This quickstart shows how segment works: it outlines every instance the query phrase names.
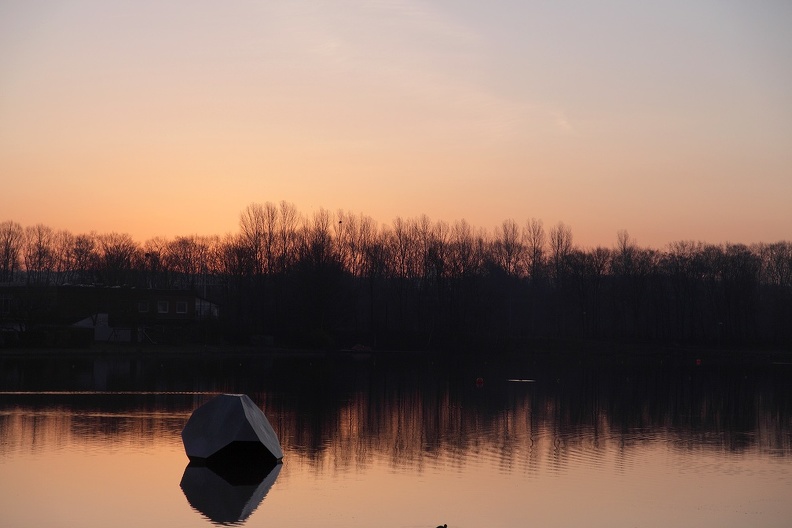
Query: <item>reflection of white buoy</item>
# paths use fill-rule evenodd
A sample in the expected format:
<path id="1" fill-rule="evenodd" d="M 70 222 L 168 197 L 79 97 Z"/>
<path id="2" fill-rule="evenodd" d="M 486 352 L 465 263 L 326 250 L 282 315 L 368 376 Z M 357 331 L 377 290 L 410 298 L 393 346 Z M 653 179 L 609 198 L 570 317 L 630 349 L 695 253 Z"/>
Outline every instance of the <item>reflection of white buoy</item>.
<path id="1" fill-rule="evenodd" d="M 213 522 L 219 524 L 234 524 L 246 520 L 261 503 L 275 482 L 283 464 L 275 464 L 268 467 L 261 467 L 254 470 L 243 468 L 240 476 L 234 467 L 222 467 L 216 468 L 191 462 L 185 469 L 180 486 L 190 505 Z"/>
<path id="2" fill-rule="evenodd" d="M 260 459 L 269 462 L 280 462 L 284 456 L 276 434 L 263 412 L 253 402 L 246 394 L 221 394 L 196 409 L 187 422 L 182 432 L 182 437 L 186 453 L 191 460 L 213 460 L 225 459 L 236 461 Z"/>

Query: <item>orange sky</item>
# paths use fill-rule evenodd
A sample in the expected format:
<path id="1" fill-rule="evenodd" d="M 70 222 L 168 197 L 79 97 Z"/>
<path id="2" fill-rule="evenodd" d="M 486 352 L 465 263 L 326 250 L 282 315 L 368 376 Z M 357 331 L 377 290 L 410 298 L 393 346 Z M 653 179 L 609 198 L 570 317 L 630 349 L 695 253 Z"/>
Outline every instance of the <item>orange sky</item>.
<path id="1" fill-rule="evenodd" d="M 0 3 L 0 219 L 79 231 L 127 232 L 140 241 L 151 237 L 236 232 L 240 213 L 248 203 L 287 200 L 307 215 L 321 207 L 364 213 L 383 223 L 422 214 L 451 222 L 462 218 L 489 231 L 506 219 L 569 223 L 579 246 L 614 245 L 617 231 L 626 228 L 639 244 L 657 247 L 682 239 L 748 243 L 792 238 L 792 41 L 792 3 L 670 0 L 654 6 L 613 0 L 598 2 L 349 1 L 327 2 L 180 2 L 76 0 L 72 2 L 8 0 Z"/>

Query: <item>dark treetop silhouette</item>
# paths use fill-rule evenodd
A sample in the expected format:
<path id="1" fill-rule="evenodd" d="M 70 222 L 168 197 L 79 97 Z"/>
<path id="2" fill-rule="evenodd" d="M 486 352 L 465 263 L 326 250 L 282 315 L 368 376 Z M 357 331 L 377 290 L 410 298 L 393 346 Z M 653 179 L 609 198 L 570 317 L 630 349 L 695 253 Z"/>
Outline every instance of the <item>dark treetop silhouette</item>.
<path id="1" fill-rule="evenodd" d="M 618 233 L 615 247 L 578 248 L 573 243 L 571 227 L 559 222 L 546 232 L 541 221 L 532 218 L 522 226 L 508 219 L 490 234 L 460 220 L 452 224 L 430 221 L 426 215 L 409 219 L 397 218 L 388 226 L 377 226 L 371 218 L 342 211 L 333 214 L 323 208 L 308 218 L 299 214 L 292 204 L 250 204 L 241 215 L 239 232 L 222 237 L 181 236 L 171 240 L 153 239 L 139 244 L 123 233 L 73 235 L 41 225 L 23 227 L 12 221 L 0 222 L 0 324 L 33 328 L 47 324 L 70 324 L 75 321 L 59 320 L 54 287 L 69 285 L 191 291 L 221 307 L 218 321 L 202 322 L 199 330 L 172 332 L 171 341 L 250 343 L 250 336 L 267 336 L 265 342 L 286 346 L 344 348 L 359 343 L 380 348 L 520 347 L 535 340 L 570 339 L 718 346 L 791 345 L 792 334 L 792 243 L 783 241 L 750 245 L 677 242 L 662 250 L 638 246 L 624 230 Z"/>

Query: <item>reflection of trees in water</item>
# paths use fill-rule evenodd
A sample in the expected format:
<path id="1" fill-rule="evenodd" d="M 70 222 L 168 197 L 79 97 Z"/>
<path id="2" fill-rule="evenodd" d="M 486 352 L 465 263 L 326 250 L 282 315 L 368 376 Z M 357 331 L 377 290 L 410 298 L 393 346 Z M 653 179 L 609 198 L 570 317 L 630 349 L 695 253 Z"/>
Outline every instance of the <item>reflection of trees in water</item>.
<path id="1" fill-rule="evenodd" d="M 69 398 L 68 403 L 64 403 L 34 404 L 28 402 L 13 406 L 0 405 L 0 453 L 28 452 L 33 453 L 78 446 L 88 450 L 109 445 L 120 448 L 146 448 L 157 445 L 175 443 L 190 411 L 177 412 L 168 410 L 147 412 L 144 407 L 121 410 L 114 406 L 88 406 L 79 403 L 73 404 L 75 398 Z M 160 400 L 160 410 L 166 404 Z"/>
<path id="2" fill-rule="evenodd" d="M 90 390 L 97 382 L 111 390 L 168 388 L 249 393 L 264 410 L 280 438 L 287 457 L 297 455 L 320 470 L 326 467 L 357 467 L 386 459 L 394 467 L 420 468 L 437 464 L 453 466 L 484 461 L 507 470 L 536 468 L 540 461 L 561 465 L 571 457 L 589 456 L 609 450 L 628 452 L 659 441 L 678 449 L 754 450 L 781 455 L 792 454 L 792 391 L 787 385 L 789 372 L 760 368 L 738 370 L 725 368 L 658 369 L 538 368 L 533 370 L 534 383 L 509 383 L 501 372 L 489 371 L 481 389 L 465 371 L 435 358 L 417 355 L 366 362 L 344 361 L 319 356 L 259 359 L 247 357 L 207 358 L 187 361 L 170 358 L 102 358 L 95 360 L 49 360 L 45 372 L 59 374 L 59 385 L 74 390 Z M 206 394 L 104 394 L 40 395 L 0 395 L 0 444 L 4 453 L 75 444 L 142 446 L 180 443 L 179 434 L 191 411 L 211 396 Z M 17 361 L 3 384 L 18 383 L 12 390 L 44 387 L 35 369 L 45 360 Z"/>
<path id="3" fill-rule="evenodd" d="M 670 444 L 674 449 L 712 449 L 739 452 L 749 449 L 784 454 L 792 453 L 792 394 L 783 384 L 783 375 L 767 371 L 631 371 L 612 372 L 583 370 L 524 384 L 490 381 L 478 390 L 471 379 L 457 384 L 446 375 L 434 380 L 395 381 L 386 373 L 372 376 L 355 392 L 318 391 L 295 407 L 266 395 L 279 418 L 284 449 L 301 453 L 321 469 L 327 464 L 346 468 L 369 463 L 376 458 L 385 458 L 395 467 L 423 468 L 426 464 L 460 464 L 480 458 L 508 469 L 515 466 L 534 467 L 539 459 L 547 457 L 560 463 L 567 456 L 584 456 L 609 449 L 628 450 L 658 442 Z"/>

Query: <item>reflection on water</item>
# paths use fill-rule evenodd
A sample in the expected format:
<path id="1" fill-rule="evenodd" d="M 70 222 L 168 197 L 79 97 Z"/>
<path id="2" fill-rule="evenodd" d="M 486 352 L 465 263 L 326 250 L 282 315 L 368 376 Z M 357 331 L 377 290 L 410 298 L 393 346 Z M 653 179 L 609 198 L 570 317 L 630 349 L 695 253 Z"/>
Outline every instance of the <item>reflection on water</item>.
<path id="1" fill-rule="evenodd" d="M 741 526 L 749 514 L 752 525 L 787 526 L 792 513 L 788 498 L 792 493 L 792 369 L 782 367 L 746 369 L 555 368 L 504 364 L 454 365 L 420 356 L 363 362 L 321 357 L 286 358 L 140 357 L 71 360 L 47 358 L 0 358 L 0 509 L 13 526 L 54 525 L 185 525 L 198 514 L 208 522 L 252 525 L 399 526 L 508 526 L 524 524 L 528 502 L 533 523 L 542 525 Z M 188 466 L 179 435 L 192 410 L 219 392 L 245 392 L 264 409 L 284 448 L 284 466 L 241 479 L 216 468 Z M 115 502 L 115 510 L 104 511 L 90 496 L 106 492 L 94 483 L 110 474 L 138 508 Z M 42 493 L 50 501 L 69 522 L 57 522 L 34 508 Z M 508 379 L 534 379 L 533 383 L 513 383 Z"/>
<path id="2" fill-rule="evenodd" d="M 282 464 L 272 464 L 268 466 L 250 466 L 243 463 L 236 465 L 226 465 L 214 468 L 192 462 L 187 466 L 180 482 L 180 486 L 191 506 L 217 524 L 236 524 L 246 520 L 260 504 L 276 480 L 281 469 Z"/>

